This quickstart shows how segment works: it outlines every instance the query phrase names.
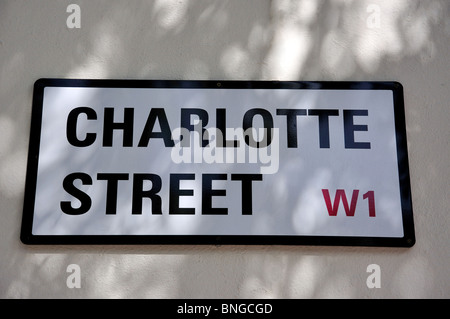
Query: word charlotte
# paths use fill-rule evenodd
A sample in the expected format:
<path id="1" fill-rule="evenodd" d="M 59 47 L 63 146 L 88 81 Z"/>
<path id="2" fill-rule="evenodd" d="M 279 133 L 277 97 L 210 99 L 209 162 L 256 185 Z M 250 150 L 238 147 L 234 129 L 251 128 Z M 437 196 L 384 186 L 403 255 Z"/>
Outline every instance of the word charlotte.
<path id="1" fill-rule="evenodd" d="M 245 145 L 251 155 L 251 150 L 263 150 L 272 147 L 271 157 L 263 158 L 262 152 L 258 153 L 262 163 L 271 163 L 276 156 L 276 169 L 261 170 L 260 174 L 226 174 L 222 172 L 211 174 L 201 174 L 202 187 L 201 194 L 201 213 L 205 215 L 228 215 L 227 208 L 212 207 L 214 196 L 226 196 L 226 189 L 213 188 L 213 182 L 217 180 L 240 184 L 242 215 L 252 215 L 253 182 L 263 181 L 263 173 L 275 174 L 278 169 L 280 135 L 285 133 L 287 149 L 299 148 L 298 137 L 301 130 L 296 126 L 301 118 L 316 118 L 318 122 L 318 147 L 322 149 L 330 148 L 330 119 L 341 119 L 345 149 L 371 149 L 371 144 L 367 141 L 355 141 L 355 132 L 368 130 L 368 124 L 355 124 L 355 117 L 368 117 L 368 110 L 362 109 L 334 109 L 291 109 L 277 108 L 274 113 L 264 108 L 253 108 L 246 111 L 243 115 L 241 127 L 235 128 L 227 128 L 227 109 L 216 108 L 214 127 L 210 123 L 210 115 L 207 110 L 199 108 L 180 108 L 180 121 L 175 125 L 169 121 L 164 108 L 150 108 L 143 128 L 135 124 L 135 109 L 131 107 L 120 108 L 104 107 L 101 114 L 93 108 L 83 106 L 72 109 L 68 114 L 66 126 L 66 137 L 69 144 L 77 148 L 97 147 L 150 148 L 159 140 L 165 148 L 189 150 L 195 144 L 204 149 L 214 148 L 216 155 L 221 150 L 243 150 Z M 116 214 L 118 187 L 119 182 L 131 181 L 131 214 L 142 214 L 143 199 L 151 199 L 152 214 L 163 214 L 163 206 L 168 207 L 168 214 L 195 214 L 195 208 L 180 207 L 180 196 L 194 196 L 194 189 L 180 188 L 183 180 L 196 180 L 197 176 L 193 173 L 170 173 L 163 178 L 153 172 L 141 172 L 133 174 L 118 172 L 101 172 L 95 176 L 98 181 L 107 183 L 106 192 L 106 214 Z M 75 172 L 66 176 L 62 184 L 65 191 L 79 201 L 81 205 L 74 206 L 71 201 L 62 201 L 59 206 L 65 214 L 80 215 L 88 212 L 92 205 L 92 197 L 81 189 L 80 185 L 94 185 L 93 177 L 84 172 Z M 164 206 L 161 191 L 168 182 L 168 205 Z M 184 158 L 176 157 L 172 151 L 172 161 L 177 164 L 190 162 Z M 285 127 L 275 127 L 274 123 L 284 123 Z M 197 143 L 191 143 L 191 135 L 197 138 Z M 226 159 L 233 161 L 235 157 L 227 155 Z M 274 116 L 281 118 L 281 121 L 274 121 Z M 259 124 L 259 130 L 255 129 L 255 123 Z M 250 158 L 249 163 L 256 163 Z M 150 182 L 151 188 L 146 187 Z M 359 123 L 365 121 L 358 119 Z"/>
<path id="2" fill-rule="evenodd" d="M 113 147 L 113 132 L 118 131 L 123 131 L 122 142 L 122 147 L 149 147 L 150 139 L 162 139 L 165 147 L 175 147 L 175 142 L 167 116 L 163 108 L 151 108 L 149 112 L 145 126 L 140 130 L 140 137 L 136 146 L 134 142 L 134 108 L 127 107 L 123 109 L 123 122 L 114 121 L 115 113 L 115 108 L 105 106 L 102 126 L 103 128 L 102 147 Z M 340 116 L 339 109 L 276 109 L 276 115 L 285 117 L 287 140 L 287 148 L 298 148 L 297 135 L 298 137 L 297 118 L 305 116 L 312 116 L 318 118 L 319 138 L 319 148 L 330 148 L 330 141 L 329 118 Z M 245 112 L 242 122 L 242 130 L 245 134 L 245 142 L 248 146 L 257 148 L 269 146 L 272 142 L 272 133 L 274 129 L 274 121 L 272 113 L 268 110 L 261 108 L 254 108 Z M 178 131 L 180 135 L 180 146 L 189 147 L 189 140 L 183 140 L 183 132 L 197 132 L 201 129 L 202 147 L 207 147 L 210 142 L 207 138 L 207 127 L 209 120 L 209 114 L 206 110 L 199 108 L 180 108 L 180 126 Z M 69 113 L 67 121 L 67 139 L 70 144 L 77 147 L 87 147 L 97 142 L 97 133 L 91 132 L 84 132 L 84 136 L 80 138 L 81 134 L 78 130 L 78 124 L 82 114 L 88 122 L 98 120 L 98 114 L 94 109 L 87 107 L 79 107 L 74 109 Z M 368 116 L 368 110 L 362 109 L 343 109 L 343 115 L 344 140 L 346 149 L 370 149 L 370 142 L 355 142 L 355 131 L 368 131 L 368 126 L 363 124 L 355 125 L 354 116 Z M 222 139 L 217 141 L 219 147 L 239 147 L 241 141 L 235 140 L 226 140 L 226 113 L 226 109 L 217 108 L 216 113 L 216 121 L 214 129 L 221 134 Z M 262 140 L 256 141 L 253 135 L 253 125 L 255 117 L 260 117 L 263 122 L 263 127 L 266 134 Z M 154 132 L 157 121 L 160 127 L 160 131 Z M 198 118 L 197 124 L 192 124 L 193 116 Z"/>

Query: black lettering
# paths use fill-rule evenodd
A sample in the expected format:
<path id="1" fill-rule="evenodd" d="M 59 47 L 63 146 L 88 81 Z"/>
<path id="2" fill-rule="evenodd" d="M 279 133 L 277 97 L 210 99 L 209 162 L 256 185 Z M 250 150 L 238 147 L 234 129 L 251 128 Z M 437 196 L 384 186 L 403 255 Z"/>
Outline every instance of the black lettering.
<path id="1" fill-rule="evenodd" d="M 368 125 L 355 125 L 353 121 L 353 116 L 368 116 L 368 110 L 344 110 L 344 134 L 345 148 L 358 149 L 370 149 L 371 147 L 370 142 L 355 142 L 354 137 L 354 131 L 368 131 Z"/>
<path id="2" fill-rule="evenodd" d="M 242 215 L 253 215 L 252 204 L 252 181 L 263 181 L 263 174 L 231 174 L 231 180 L 237 181 L 238 180 L 242 182 Z"/>
<path id="3" fill-rule="evenodd" d="M 219 147 L 235 147 L 235 148 L 239 147 L 239 141 L 237 140 L 232 140 L 230 141 L 226 140 L 226 109 L 223 109 L 219 108 L 217 109 L 216 110 L 216 127 L 222 134 L 222 139 L 221 144 L 222 145 L 218 144 Z"/>
<path id="4" fill-rule="evenodd" d="M 195 214 L 195 208 L 179 208 L 179 196 L 193 196 L 194 192 L 192 189 L 180 189 L 180 180 L 195 180 L 195 174 L 170 174 L 170 184 L 169 207 L 169 214 L 183 214 L 190 215 Z"/>
<path id="5" fill-rule="evenodd" d="M 258 148 L 269 146 L 271 144 L 272 136 L 272 130 L 274 126 L 272 116 L 270 112 L 264 109 L 260 108 L 255 108 L 247 111 L 244 115 L 243 122 L 242 126 L 245 134 L 245 141 L 247 145 L 251 146 L 255 146 Z M 255 141 L 251 132 L 251 130 L 247 131 L 248 129 L 253 127 L 253 118 L 257 115 L 262 116 L 265 135 L 263 141 Z M 253 139 L 250 141 L 250 137 Z"/>
<path id="6" fill-rule="evenodd" d="M 208 113 L 204 109 L 196 108 L 189 109 L 185 108 L 181 108 L 181 128 L 184 128 L 191 132 L 195 131 L 202 135 L 199 137 L 202 142 L 202 147 L 206 147 L 209 143 L 209 139 L 203 139 L 206 131 L 205 127 L 208 123 L 209 117 Z M 191 124 L 191 115 L 197 115 L 199 119 L 200 123 L 195 125 Z M 182 143 L 180 145 L 183 147 L 190 147 L 190 140 L 183 141 L 182 136 L 181 139 Z"/>
<path id="7" fill-rule="evenodd" d="M 104 147 L 112 147 L 113 143 L 113 134 L 114 130 L 123 130 L 123 147 L 132 147 L 133 141 L 133 135 L 134 113 L 134 108 L 124 108 L 124 122 L 114 122 L 114 108 L 107 107 L 104 111 L 103 144 Z"/>
<path id="8" fill-rule="evenodd" d="M 73 208 L 71 201 L 61 201 L 60 205 L 62 212 L 69 215 L 81 215 L 89 211 L 92 205 L 92 201 L 89 195 L 77 188 L 74 184 L 74 180 L 81 180 L 82 185 L 92 185 L 92 178 L 88 174 L 84 173 L 77 172 L 68 175 L 64 178 L 63 183 L 63 187 L 66 192 L 74 197 L 79 200 L 82 204 L 77 208 Z"/>
<path id="9" fill-rule="evenodd" d="M 212 208 L 212 196 L 226 196 L 226 189 L 212 189 L 212 180 L 227 180 L 227 174 L 202 174 L 202 215 L 228 215 L 228 208 Z"/>
<path id="10" fill-rule="evenodd" d="M 171 130 L 167 119 L 166 114 L 163 108 L 152 108 L 149 115 L 142 134 L 139 142 L 137 147 L 147 147 L 149 142 L 149 138 L 162 138 L 164 142 L 165 147 L 174 147 L 174 142 L 171 135 Z M 154 125 L 157 119 L 158 119 L 161 128 L 161 132 L 153 132 Z"/>
<path id="11" fill-rule="evenodd" d="M 335 109 L 309 109 L 308 111 L 308 115 L 313 115 L 318 116 L 319 126 L 319 142 L 320 148 L 330 148 L 329 125 L 329 116 L 338 116 L 339 114 L 339 110 Z"/>
<path id="12" fill-rule="evenodd" d="M 161 189 L 162 185 L 162 181 L 159 175 L 153 174 L 134 174 L 133 181 L 133 187 L 132 210 L 132 214 L 142 214 L 142 202 L 143 198 L 150 198 L 152 205 L 152 214 L 162 214 L 162 202 L 161 197 L 157 194 Z M 145 180 L 151 181 L 152 185 L 151 189 L 147 190 L 143 190 L 143 185 Z"/>
<path id="13" fill-rule="evenodd" d="M 96 133 L 86 133 L 85 138 L 81 141 L 77 136 L 77 124 L 80 114 L 85 114 L 88 120 L 96 120 L 97 116 L 96 112 L 92 108 L 86 107 L 79 107 L 72 110 L 69 114 L 67 119 L 66 134 L 68 142 L 72 145 L 78 147 L 85 147 L 90 145 L 94 143 L 96 138 Z"/>
<path id="14" fill-rule="evenodd" d="M 302 116 L 307 114 L 306 110 L 304 109 L 277 109 L 276 112 L 277 115 L 286 115 L 287 137 L 287 147 L 290 148 L 296 148 L 298 147 L 297 136 L 297 116 Z"/>
<path id="15" fill-rule="evenodd" d="M 117 206 L 118 180 L 128 180 L 130 174 L 122 173 L 100 173 L 96 175 L 98 180 L 107 180 L 106 205 L 106 215 L 112 214 L 110 215 L 116 214 Z"/>

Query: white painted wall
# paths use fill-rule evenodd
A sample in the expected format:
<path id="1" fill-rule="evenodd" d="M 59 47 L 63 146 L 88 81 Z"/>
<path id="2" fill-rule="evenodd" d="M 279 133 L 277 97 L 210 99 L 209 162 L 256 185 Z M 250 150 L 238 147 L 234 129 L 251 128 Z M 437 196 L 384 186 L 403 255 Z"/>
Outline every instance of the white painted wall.
<path id="1" fill-rule="evenodd" d="M 450 181 L 450 106 L 449 70 L 450 60 L 450 2 L 446 0 L 332 0 L 328 1 L 310 0 L 219 0 L 96 1 L 78 0 L 52 1 L 1 0 L 0 8 L 0 298 L 255 298 L 450 298 L 450 279 L 448 267 L 450 260 Z M 25 246 L 19 241 L 31 112 L 32 86 L 35 80 L 42 77 L 80 78 L 298 80 L 396 80 L 404 84 L 407 129 L 417 244 L 411 249 L 396 248 L 237 246 Z M 66 8 L 72 2 L 81 6 L 81 29 L 68 29 Z M 381 267 L 381 288 L 368 289 L 366 267 L 373 262 Z M 81 288 L 70 289 L 66 286 L 67 266 L 75 263 L 81 268 Z"/>

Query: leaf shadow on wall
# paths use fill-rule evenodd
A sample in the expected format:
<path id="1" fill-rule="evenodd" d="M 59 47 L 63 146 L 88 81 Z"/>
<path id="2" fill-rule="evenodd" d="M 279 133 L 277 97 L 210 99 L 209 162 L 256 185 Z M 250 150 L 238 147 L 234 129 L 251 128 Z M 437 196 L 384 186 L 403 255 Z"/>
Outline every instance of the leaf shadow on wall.
<path id="1" fill-rule="evenodd" d="M 246 246 L 24 246 L 19 243 L 20 220 L 23 197 L 20 187 L 24 181 L 24 163 L 29 127 L 32 84 L 39 77 L 147 79 L 320 80 L 401 80 L 407 89 L 406 108 L 408 134 L 414 142 L 411 148 L 412 166 L 417 165 L 413 156 L 421 157 L 418 145 L 428 145 L 421 132 L 426 126 L 446 125 L 448 117 L 441 111 L 427 116 L 430 104 L 422 109 L 413 100 L 424 101 L 420 92 L 425 89 L 428 95 L 445 96 L 448 82 L 441 65 L 447 54 L 449 34 L 449 3 L 441 1 L 292 1 L 185 1 L 114 1 L 77 1 L 81 9 L 81 29 L 67 29 L 65 4 L 26 5 L 19 2 L 1 2 L 0 31 L 0 47 L 2 54 L 2 79 L 15 72 L 15 77 L 2 88 L 2 106 L 0 118 L 3 139 L 0 146 L 2 208 L 15 213 L 4 217 L 8 230 L 2 232 L 2 267 L 8 275 L 1 278 L 1 295 L 5 297 L 36 298 L 72 297 L 80 298 L 321 298 L 439 296 L 440 284 L 433 274 L 443 272 L 443 266 L 431 264 L 417 253 L 422 249 L 431 258 L 438 253 L 448 254 L 441 244 L 420 244 L 409 250 L 401 249 L 342 247 Z M 379 263 L 383 274 L 382 289 L 369 290 L 366 285 L 366 264 Z M 448 189 L 448 183 L 435 172 L 443 164 L 430 158 L 426 172 L 412 178 L 433 178 L 442 189 Z M 67 289 L 68 264 L 81 265 L 82 289 Z M 433 232 L 432 226 L 422 222 L 420 201 L 425 200 L 413 182 L 413 196 L 419 203 L 415 217 L 424 228 L 417 233 Z M 402 280 L 409 277 L 412 269 L 429 275 L 411 278 L 415 292 L 402 287 Z M 12 40 L 10 29 L 18 24 L 10 17 L 27 22 L 14 31 L 29 41 Z M 17 96 L 8 92 L 21 83 L 25 89 Z M 23 131 L 13 124 L 18 120 L 23 125 Z"/>

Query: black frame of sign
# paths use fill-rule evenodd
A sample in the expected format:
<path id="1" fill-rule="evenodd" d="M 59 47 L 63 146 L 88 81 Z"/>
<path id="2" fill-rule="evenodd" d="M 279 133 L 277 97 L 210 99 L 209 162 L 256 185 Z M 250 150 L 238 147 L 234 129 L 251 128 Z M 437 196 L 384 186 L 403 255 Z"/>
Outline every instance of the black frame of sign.
<path id="1" fill-rule="evenodd" d="M 35 82 L 33 96 L 28 159 L 22 223 L 20 239 L 24 244 L 39 245 L 62 245 L 66 244 L 91 245 L 115 244 L 113 245 L 134 244 L 209 245 L 302 245 L 409 247 L 414 246 L 415 237 L 407 147 L 403 87 L 400 83 L 393 81 L 376 82 L 334 81 L 218 81 L 208 80 L 202 81 L 180 80 L 123 80 L 101 79 L 40 79 Z M 393 94 L 399 181 L 404 236 L 400 238 L 388 237 L 305 236 L 261 235 L 229 235 L 225 236 L 205 235 L 33 235 L 32 230 L 38 168 L 44 88 L 51 87 L 91 87 L 114 88 L 190 88 L 213 89 L 329 89 L 338 90 L 392 90 Z"/>

